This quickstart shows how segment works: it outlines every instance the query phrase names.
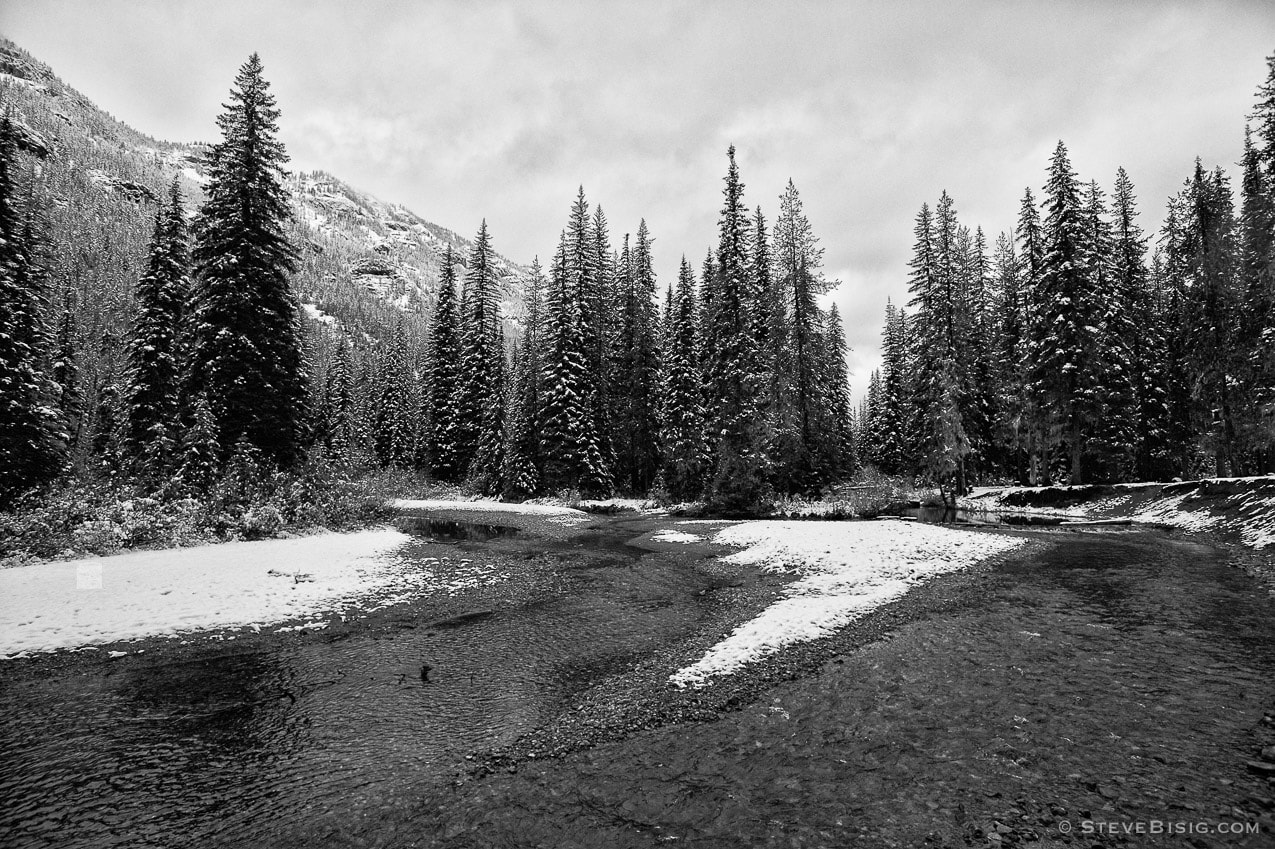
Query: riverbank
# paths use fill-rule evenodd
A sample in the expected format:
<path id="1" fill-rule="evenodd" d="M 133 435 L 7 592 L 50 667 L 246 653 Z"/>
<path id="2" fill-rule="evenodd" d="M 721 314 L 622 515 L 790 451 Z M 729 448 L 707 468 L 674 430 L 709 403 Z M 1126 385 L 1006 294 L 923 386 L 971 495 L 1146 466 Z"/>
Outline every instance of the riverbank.
<path id="1" fill-rule="evenodd" d="M 386 844 L 457 847 L 498 845 L 613 846 L 864 845 L 878 847 L 1039 846 L 1271 846 L 1275 841 L 1272 779 L 1248 765 L 1275 742 L 1275 613 L 1271 599 L 1217 549 L 1148 531 L 1116 534 L 1030 535 L 1049 542 L 928 583 L 823 640 L 803 644 L 692 696 L 694 703 L 650 717 L 626 736 L 546 761 L 534 751 L 512 752 L 446 797 L 421 802 Z M 580 698 L 577 723 L 588 725 L 620 689 L 612 684 L 605 698 Z M 1215 831 L 1153 835 L 1152 822 Z"/>
<path id="2" fill-rule="evenodd" d="M 1110 521 L 1127 520 L 1132 523 L 1169 528 L 1195 533 L 1206 533 L 1217 539 L 1236 542 L 1258 550 L 1275 545 L 1275 476 L 1241 478 L 1219 478 L 1185 482 L 1043 487 L 980 487 L 960 502 L 962 507 L 973 510 L 1004 511 L 1055 515 L 1078 521 Z"/>

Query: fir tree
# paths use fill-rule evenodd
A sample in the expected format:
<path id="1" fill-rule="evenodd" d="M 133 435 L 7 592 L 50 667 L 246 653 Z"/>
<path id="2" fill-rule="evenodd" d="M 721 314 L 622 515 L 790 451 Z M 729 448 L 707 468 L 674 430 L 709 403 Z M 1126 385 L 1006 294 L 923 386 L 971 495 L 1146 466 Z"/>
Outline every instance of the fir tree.
<path id="1" fill-rule="evenodd" d="M 67 433 L 57 406 L 57 388 L 40 367 L 49 353 L 49 340 L 44 314 L 45 275 L 38 261 L 33 209 L 28 208 L 24 217 L 17 204 L 17 158 L 15 134 L 8 114 L 0 120 L 0 509 L 25 490 L 51 480 L 61 468 L 66 452 Z"/>
<path id="2" fill-rule="evenodd" d="M 711 498 L 717 507 L 728 512 L 752 511 L 766 499 L 767 460 L 764 454 L 766 438 L 764 423 L 758 413 L 758 400 L 763 389 L 759 353 L 752 335 L 757 304 L 750 268 L 750 226 L 733 145 L 728 150 L 729 165 L 724 189 L 714 281 L 709 290 L 704 318 L 709 344 L 706 367 L 709 426 L 715 466 L 711 486 Z"/>
<path id="3" fill-rule="evenodd" d="M 498 293 L 489 234 L 484 220 L 475 239 L 466 270 L 461 322 L 461 356 L 459 365 L 456 406 L 461 460 L 465 463 L 467 476 L 486 492 L 499 491 L 504 439 L 504 382 L 505 360 L 499 310 Z"/>
<path id="4" fill-rule="evenodd" d="M 549 489 L 574 488 L 587 496 L 601 496 L 610 491 L 611 481 L 599 445 L 599 437 L 592 425 L 589 402 L 587 351 L 582 330 L 573 276 L 569 268 L 567 236 L 564 232 L 551 267 L 547 307 L 549 335 L 544 374 L 545 395 L 540 414 L 540 427 L 544 456 L 544 483 Z"/>
<path id="5" fill-rule="evenodd" d="M 180 458 L 176 476 L 178 488 L 189 493 L 202 494 L 210 488 L 218 477 L 220 466 L 220 446 L 216 429 L 216 422 L 209 404 L 203 396 L 198 396 L 192 404 L 191 424 L 183 434 L 179 450 Z"/>
<path id="6" fill-rule="evenodd" d="M 352 389 L 352 368 L 349 341 L 343 336 L 338 342 L 326 376 L 323 408 L 324 416 L 322 439 L 330 457 L 338 463 L 348 462 L 352 456 L 352 450 L 356 441 L 354 400 Z"/>
<path id="7" fill-rule="evenodd" d="M 277 139 L 278 110 L 256 53 L 239 70 L 226 111 L 217 119 L 224 139 L 213 148 L 205 203 L 195 224 L 195 284 L 188 392 L 209 398 L 223 450 L 229 450 L 242 436 L 269 459 L 286 464 L 297 460 L 302 449 L 306 391 L 297 303 L 289 287 L 289 274 L 295 270 L 297 255 L 283 228 L 292 215 L 281 169 L 288 160 L 283 144 Z"/>
<path id="8" fill-rule="evenodd" d="M 147 452 L 146 446 L 154 435 L 179 429 L 182 346 L 181 332 L 185 308 L 190 296 L 188 236 L 179 183 L 175 178 L 170 189 L 169 204 L 157 213 L 146 269 L 136 288 L 137 312 L 127 350 L 128 365 L 124 383 L 125 424 L 124 447 L 136 459 L 145 460 L 144 467 L 151 474 L 162 474 L 166 468 L 151 465 L 164 455 L 159 451 Z"/>
<path id="9" fill-rule="evenodd" d="M 617 447 L 616 482 L 631 493 L 644 493 L 650 488 L 659 469 L 658 414 L 657 391 L 660 368 L 656 341 L 655 280 L 649 233 L 644 219 L 639 225 L 634 249 L 627 263 L 622 259 L 621 266 L 627 266 L 622 298 L 622 310 L 617 352 L 616 384 L 625 390 L 617 423 Z"/>
<path id="10" fill-rule="evenodd" d="M 800 195 L 790 179 L 780 202 L 780 212 L 775 229 L 775 260 L 778 286 L 782 294 L 787 325 L 786 340 L 791 349 L 787 358 L 788 386 L 791 390 L 796 439 L 789 441 L 789 451 L 774 458 L 790 491 L 815 494 L 834 477 L 834 470 L 825 465 L 836 452 L 824 451 L 820 441 L 836 436 L 822 429 L 824 388 L 821 383 L 827 360 L 819 334 L 823 318 L 816 299 L 830 290 L 836 283 L 823 277 L 822 268 L 823 252 L 804 212 Z"/>
<path id="11" fill-rule="evenodd" d="M 662 478 L 670 497 L 676 502 L 695 500 L 702 492 L 710 460 L 704 433 L 705 420 L 697 359 L 694 273 L 684 256 L 681 263 L 670 327 L 670 339 L 663 365 L 663 401 L 661 416 Z"/>
<path id="12" fill-rule="evenodd" d="M 844 480 L 852 474 L 856 464 L 846 361 L 847 345 L 838 307 L 835 303 L 830 306 L 821 336 L 822 361 L 820 375 L 822 418 L 825 424 L 821 439 L 817 443 L 821 457 L 820 465 L 827 470 L 830 481 Z"/>
<path id="13" fill-rule="evenodd" d="M 509 406 L 506 418 L 506 442 L 502 475 L 503 486 L 502 496 L 510 500 L 523 500 L 535 494 L 541 484 L 537 464 L 538 442 L 535 424 L 534 391 L 531 386 L 539 382 L 539 376 L 533 369 L 533 362 L 528 351 L 528 345 L 514 347 Z"/>
<path id="14" fill-rule="evenodd" d="M 1114 287 L 1124 298 L 1127 315 L 1122 328 L 1114 331 L 1128 347 L 1128 358 L 1133 396 L 1132 404 L 1134 444 L 1134 473 L 1139 480 L 1154 480 L 1169 476 L 1167 435 L 1165 431 L 1167 414 L 1166 333 L 1146 264 L 1146 238 L 1136 220 L 1137 212 L 1133 185 L 1124 168 L 1117 170 L 1113 199 L 1113 239 L 1112 252 Z"/>
<path id="15" fill-rule="evenodd" d="M 431 325 L 430 348 L 430 379 L 428 383 L 426 420 L 428 429 L 427 448 L 432 475 L 439 480 L 453 482 L 459 480 L 465 470 L 461 447 L 460 424 L 457 419 L 458 411 L 456 404 L 460 382 L 460 344 L 456 297 L 455 263 L 450 244 L 445 247 L 435 311 Z"/>
<path id="16" fill-rule="evenodd" d="M 1044 249 L 1037 287 L 1033 371 L 1030 377 L 1035 393 L 1050 412 L 1047 434 L 1051 445 L 1066 448 L 1070 483 L 1077 484 L 1083 481 L 1082 459 L 1094 424 L 1101 410 L 1101 401 L 1094 382 L 1101 342 L 1090 255 L 1087 251 L 1086 222 L 1079 185 L 1064 144 L 1059 141 L 1052 158 L 1046 191 L 1043 237 Z"/>

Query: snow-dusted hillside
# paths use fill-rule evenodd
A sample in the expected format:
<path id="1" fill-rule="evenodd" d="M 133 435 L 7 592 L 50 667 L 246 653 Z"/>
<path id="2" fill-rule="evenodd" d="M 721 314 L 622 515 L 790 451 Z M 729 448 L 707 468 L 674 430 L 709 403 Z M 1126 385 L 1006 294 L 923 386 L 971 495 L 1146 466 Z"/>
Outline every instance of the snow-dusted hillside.
<path id="1" fill-rule="evenodd" d="M 55 250 L 53 277 L 84 282 L 88 275 L 93 289 L 117 307 L 127 302 L 150 233 L 149 222 L 174 175 L 179 178 L 192 213 L 203 200 L 203 187 L 207 182 L 207 143 L 180 144 L 155 140 L 113 118 L 61 80 L 48 67 L 8 41 L 0 40 L 0 98 L 13 112 L 23 150 L 34 159 L 54 205 L 49 226 Z M 470 251 L 471 241 L 398 205 L 388 204 L 323 172 L 292 174 L 288 182 L 296 213 L 293 236 L 303 255 L 295 286 L 311 317 L 328 317 L 327 326 L 342 326 L 356 334 L 382 338 L 389 327 L 403 319 L 418 328 L 434 301 L 443 250 L 449 244 L 463 265 Z M 503 283 L 505 317 L 516 320 L 521 314 L 522 266 L 498 256 L 495 264 Z M 98 253 L 91 258 L 66 256 L 66 246 L 82 234 L 97 230 L 103 235 L 87 241 Z M 282 123 L 287 121 L 287 103 L 281 103 Z"/>

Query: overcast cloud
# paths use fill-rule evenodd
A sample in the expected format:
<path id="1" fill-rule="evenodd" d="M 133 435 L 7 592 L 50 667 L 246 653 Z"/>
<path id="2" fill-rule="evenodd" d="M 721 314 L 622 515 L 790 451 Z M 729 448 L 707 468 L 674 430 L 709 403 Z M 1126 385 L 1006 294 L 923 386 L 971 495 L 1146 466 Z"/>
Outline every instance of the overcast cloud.
<path id="1" fill-rule="evenodd" d="M 240 63 L 257 50 L 282 110 L 282 136 L 298 169 L 320 169 L 468 236 L 485 216 L 497 249 L 520 263 L 551 254 L 578 186 L 605 208 L 616 243 L 645 216 L 654 238 L 661 285 L 670 281 L 684 252 L 697 268 L 714 238 L 727 147 L 736 144 L 747 200 L 774 218 L 783 186 L 791 176 L 826 252 L 827 273 L 844 282 L 835 295 L 846 321 L 856 397 L 879 358 L 878 337 L 886 297 L 905 302 L 913 216 L 944 189 L 954 196 L 962 223 L 983 226 L 990 240 L 1013 224 L 1024 186 L 1040 187 L 1048 155 L 1061 137 L 1082 177 L 1109 185 L 1123 164 L 1137 187 L 1145 228 L 1157 228 L 1167 198 L 1189 174 L 1196 156 L 1234 172 L 1253 95 L 1275 50 L 1275 16 L 1269 3 L 1012 3 L 484 2 L 39 2 L 8 0 L 0 11 L 0 30 L 105 109 L 142 132 L 172 140 L 215 140 L 214 121 Z"/>

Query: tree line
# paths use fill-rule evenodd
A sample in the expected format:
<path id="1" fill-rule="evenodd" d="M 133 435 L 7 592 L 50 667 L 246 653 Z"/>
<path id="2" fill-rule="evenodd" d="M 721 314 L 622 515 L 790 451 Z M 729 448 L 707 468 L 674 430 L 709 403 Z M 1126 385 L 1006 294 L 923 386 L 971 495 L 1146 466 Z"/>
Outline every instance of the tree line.
<path id="1" fill-rule="evenodd" d="M 908 304 L 887 304 L 883 334 L 883 366 L 872 374 L 867 395 L 859 407 L 858 454 L 889 473 L 915 474 L 956 492 L 973 483 L 1007 479 L 1027 484 L 1104 482 L 1268 473 L 1275 467 L 1275 55 L 1245 133 L 1237 212 L 1230 176 L 1220 167 L 1207 170 L 1200 161 L 1173 197 L 1157 235 L 1142 230 L 1132 180 L 1120 167 L 1109 197 L 1097 181 L 1083 181 L 1072 168 L 1067 147 L 1060 141 L 1052 154 L 1040 202 L 1028 187 L 1014 227 L 989 246 L 982 230 L 960 224 L 953 199 L 944 191 L 933 209 L 924 203 L 915 220 Z"/>
<path id="2" fill-rule="evenodd" d="M 402 321 L 384 340 L 304 325 L 290 281 L 301 259 L 293 241 L 276 104 L 256 54 L 239 69 L 227 109 L 217 120 L 224 139 L 210 150 L 205 204 L 188 220 L 177 179 L 157 214 L 136 292 L 121 381 L 95 408 L 89 463 L 76 472 L 117 474 L 157 492 L 197 495 L 230 470 L 263 465 L 287 468 L 316 455 L 344 465 L 375 464 L 415 469 L 487 494 L 519 499 L 568 489 L 589 496 L 662 493 L 675 500 L 707 499 L 723 510 L 749 510 L 776 493 L 815 494 L 852 473 L 855 465 L 843 333 L 836 308 L 822 309 L 818 298 L 835 285 L 822 272 L 822 253 L 791 181 L 782 197 L 773 233 L 760 209 L 747 209 L 733 147 L 729 150 L 717 247 L 710 249 L 698 274 L 684 257 L 677 280 L 658 293 L 651 236 L 645 221 L 615 249 L 604 212 L 579 192 L 548 268 L 533 263 L 515 335 L 506 340 L 489 233 L 484 221 L 466 258 L 445 249 L 438 295 L 423 337 Z M 77 393 L 78 371 L 87 357 L 72 346 L 68 315 L 48 304 L 47 251 L 69 249 L 41 235 L 37 180 L 21 180 L 14 130 L 7 116 L 0 126 L 0 375 L 0 478 L 4 503 L 67 472 L 68 448 L 87 411 Z"/>

